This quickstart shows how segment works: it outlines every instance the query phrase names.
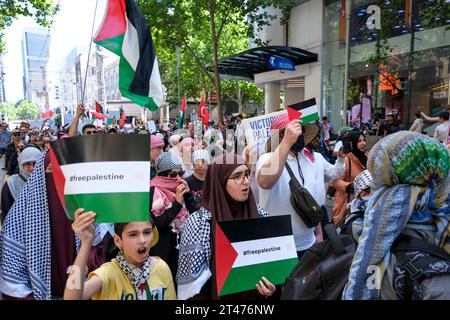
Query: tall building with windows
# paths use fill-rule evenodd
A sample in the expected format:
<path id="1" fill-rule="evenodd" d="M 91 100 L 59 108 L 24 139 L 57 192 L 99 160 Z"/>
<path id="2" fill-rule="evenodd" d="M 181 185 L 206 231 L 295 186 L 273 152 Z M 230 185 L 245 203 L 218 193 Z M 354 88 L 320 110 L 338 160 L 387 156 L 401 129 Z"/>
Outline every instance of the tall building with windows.
<path id="1" fill-rule="evenodd" d="M 5 81 L 4 74 L 5 76 L 4 70 L 4 66 L 3 57 L 4 56 L 0 55 L 0 103 L 6 101 L 5 85 L 4 82 Z"/>
<path id="2" fill-rule="evenodd" d="M 50 34 L 47 29 L 35 28 L 28 28 L 23 32 L 22 39 L 23 73 L 24 98 L 35 103 L 40 111 L 48 110 L 48 101 L 47 76 L 46 69 L 48 58 L 50 39 Z"/>

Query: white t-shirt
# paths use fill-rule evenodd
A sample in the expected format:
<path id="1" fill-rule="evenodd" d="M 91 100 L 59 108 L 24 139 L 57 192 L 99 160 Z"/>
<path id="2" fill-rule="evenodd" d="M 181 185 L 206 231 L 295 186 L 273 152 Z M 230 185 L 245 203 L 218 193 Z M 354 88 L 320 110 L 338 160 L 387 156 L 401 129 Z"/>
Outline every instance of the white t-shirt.
<path id="1" fill-rule="evenodd" d="M 285 215 L 290 214 L 296 248 L 297 251 L 302 251 L 311 247 L 315 242 L 314 228 L 308 228 L 299 216 L 295 211 L 290 202 L 291 191 L 289 186 L 290 176 L 285 167 L 279 179 L 271 189 L 267 189 L 259 188 L 259 203 L 265 209 L 269 216 Z M 345 169 L 345 162 L 339 157 L 334 166 L 327 162 L 320 153 L 314 152 L 314 164 L 304 155 L 304 151 L 297 154 L 305 181 L 304 187 L 308 190 L 320 206 L 325 205 L 326 197 L 325 182 L 330 182 L 342 176 Z M 294 156 L 288 155 L 287 162 L 291 168 L 299 182 L 303 184 L 298 171 L 297 159 Z M 263 164 L 271 157 L 273 153 L 266 153 L 257 161 L 257 176 Z"/>
<path id="2" fill-rule="evenodd" d="M 440 124 L 440 125 L 436 127 L 435 131 L 437 134 L 437 138 L 439 142 L 446 142 L 449 132 L 449 123 L 447 122 L 443 123 Z"/>

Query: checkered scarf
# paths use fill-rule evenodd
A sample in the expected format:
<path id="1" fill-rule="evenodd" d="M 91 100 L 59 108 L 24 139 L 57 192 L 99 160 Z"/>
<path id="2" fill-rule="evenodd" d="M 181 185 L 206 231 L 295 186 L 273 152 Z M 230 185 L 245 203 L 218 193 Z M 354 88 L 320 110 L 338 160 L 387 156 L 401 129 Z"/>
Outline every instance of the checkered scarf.
<path id="1" fill-rule="evenodd" d="M 149 255 L 141 268 L 140 268 L 129 263 L 125 260 L 122 250 L 116 255 L 116 260 L 123 272 L 129 277 L 130 281 L 136 292 L 137 296 L 137 300 L 148 300 L 149 297 L 147 293 L 150 292 L 147 282 L 150 276 L 151 270 L 151 258 Z"/>
<path id="2" fill-rule="evenodd" d="M 49 211 L 45 183 L 44 154 L 37 162 L 34 172 L 28 181 L 20 195 L 15 201 L 6 218 L 3 228 L 0 234 L 0 291 L 8 295 L 22 298 L 32 293 L 36 300 L 51 299 L 51 239 Z"/>

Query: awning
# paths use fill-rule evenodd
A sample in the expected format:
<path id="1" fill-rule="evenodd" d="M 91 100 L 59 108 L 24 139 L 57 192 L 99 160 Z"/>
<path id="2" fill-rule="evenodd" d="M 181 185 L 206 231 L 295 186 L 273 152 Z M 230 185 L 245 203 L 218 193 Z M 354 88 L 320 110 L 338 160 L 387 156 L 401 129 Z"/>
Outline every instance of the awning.
<path id="1" fill-rule="evenodd" d="M 291 60 L 295 66 L 317 61 L 318 57 L 317 54 L 308 51 L 293 47 L 283 46 L 269 46 L 267 47 L 260 47 L 251 49 L 230 57 L 223 59 L 219 61 L 219 70 L 221 77 L 225 79 L 244 80 L 254 81 L 254 74 L 275 70 L 271 67 L 265 61 L 264 56 L 272 56 Z M 212 71 L 211 66 L 208 66 L 208 70 Z"/>

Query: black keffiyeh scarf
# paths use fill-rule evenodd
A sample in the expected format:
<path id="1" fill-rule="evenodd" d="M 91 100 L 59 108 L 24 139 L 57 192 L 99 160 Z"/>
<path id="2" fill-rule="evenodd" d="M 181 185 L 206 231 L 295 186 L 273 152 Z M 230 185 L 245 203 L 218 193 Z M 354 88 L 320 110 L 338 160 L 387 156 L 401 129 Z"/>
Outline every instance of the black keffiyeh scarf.
<path id="1" fill-rule="evenodd" d="M 136 292 L 137 296 L 137 300 L 147 300 L 151 299 L 151 292 L 147 282 L 149 278 L 151 271 L 151 258 L 149 255 L 141 268 L 140 268 L 129 263 L 125 260 L 122 250 L 116 255 L 116 260 L 123 272 L 129 277 L 130 281 Z"/>

